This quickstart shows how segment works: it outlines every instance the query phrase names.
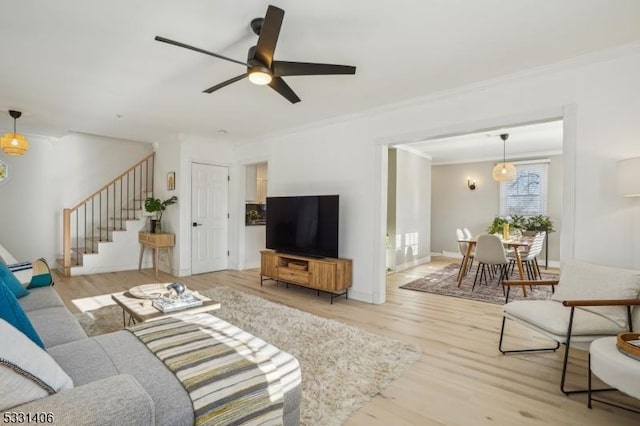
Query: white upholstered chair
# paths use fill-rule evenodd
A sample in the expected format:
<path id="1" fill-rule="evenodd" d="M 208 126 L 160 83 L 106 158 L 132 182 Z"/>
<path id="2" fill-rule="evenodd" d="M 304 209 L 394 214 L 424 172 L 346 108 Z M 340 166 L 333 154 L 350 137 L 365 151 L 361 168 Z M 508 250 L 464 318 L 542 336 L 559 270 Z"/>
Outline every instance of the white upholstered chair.
<path id="1" fill-rule="evenodd" d="M 623 269 L 578 262 L 571 262 L 562 267 L 559 281 L 532 280 L 528 281 L 504 281 L 503 284 L 507 290 L 506 302 L 503 308 L 503 316 L 499 344 L 499 351 L 504 354 L 556 350 L 563 344 L 565 349 L 560 387 L 562 392 L 566 394 L 588 391 L 587 389 L 571 390 L 564 389 L 568 357 L 570 348 L 588 350 L 589 345 L 593 340 L 606 336 L 613 336 L 619 333 L 640 329 L 640 298 L 640 271 Z M 503 344 L 507 320 L 513 321 L 534 330 L 554 341 L 555 346 L 539 348 L 504 349 Z M 509 302 L 509 289 L 514 285 L 551 285 L 555 290 L 550 300 L 521 300 Z"/>

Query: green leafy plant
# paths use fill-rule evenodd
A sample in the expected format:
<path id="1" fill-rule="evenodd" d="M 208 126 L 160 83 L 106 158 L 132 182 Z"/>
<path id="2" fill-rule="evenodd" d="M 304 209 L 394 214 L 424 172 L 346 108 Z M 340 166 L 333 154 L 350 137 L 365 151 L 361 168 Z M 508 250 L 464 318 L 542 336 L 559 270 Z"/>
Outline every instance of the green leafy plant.
<path id="1" fill-rule="evenodd" d="M 254 221 L 256 221 L 260 219 L 260 216 L 257 210 L 250 210 L 248 213 L 249 220 Z"/>
<path id="2" fill-rule="evenodd" d="M 178 198 L 176 196 L 172 196 L 172 197 L 166 200 L 162 201 L 156 198 L 150 197 L 145 200 L 145 210 L 150 213 L 156 213 L 156 218 L 160 224 L 164 212 L 169 205 L 172 205 L 178 202 Z"/>
<path id="3" fill-rule="evenodd" d="M 526 230 L 528 225 L 528 218 L 524 216 L 518 215 L 512 215 L 509 223 L 511 228 L 514 229 L 522 230 Z"/>
<path id="4" fill-rule="evenodd" d="M 540 215 L 535 216 L 527 217 L 526 230 L 535 231 L 545 231 L 548 233 L 556 232 L 553 227 L 553 223 L 548 216 Z"/>
<path id="5" fill-rule="evenodd" d="M 495 217 L 492 223 L 488 226 L 486 230 L 488 234 L 502 233 L 503 228 L 503 224 L 508 223 L 512 229 L 516 229 L 524 231 L 531 231 L 535 232 L 544 231 L 548 233 L 556 232 L 553 227 L 553 223 L 548 216 L 540 215 L 527 217 L 519 215 L 515 215 L 505 218 L 499 217 Z"/>
<path id="6" fill-rule="evenodd" d="M 495 217 L 492 223 L 488 226 L 486 230 L 488 234 L 502 233 L 503 229 L 503 225 L 506 223 L 510 223 L 509 219 L 499 217 Z"/>

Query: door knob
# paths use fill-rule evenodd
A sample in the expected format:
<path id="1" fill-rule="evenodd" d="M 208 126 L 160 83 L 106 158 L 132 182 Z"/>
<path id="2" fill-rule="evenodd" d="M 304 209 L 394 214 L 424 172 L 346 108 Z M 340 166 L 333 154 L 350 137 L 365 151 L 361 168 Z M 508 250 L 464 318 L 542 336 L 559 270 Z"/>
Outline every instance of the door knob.
<path id="1" fill-rule="evenodd" d="M 201 223 L 193 222 L 192 225 L 193 227 L 202 226 L 202 225 Z"/>

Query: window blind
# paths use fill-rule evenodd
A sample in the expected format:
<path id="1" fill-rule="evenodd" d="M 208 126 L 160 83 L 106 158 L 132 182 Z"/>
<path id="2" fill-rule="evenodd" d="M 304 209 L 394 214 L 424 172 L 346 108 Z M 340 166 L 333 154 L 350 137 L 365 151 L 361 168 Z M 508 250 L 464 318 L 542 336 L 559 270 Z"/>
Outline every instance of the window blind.
<path id="1" fill-rule="evenodd" d="M 500 182 L 500 216 L 520 215 L 524 216 L 547 215 L 548 171 L 548 167 L 549 161 L 542 161 L 538 160 L 530 162 L 522 162 L 514 163 L 517 173 L 515 179 L 509 182 Z"/>

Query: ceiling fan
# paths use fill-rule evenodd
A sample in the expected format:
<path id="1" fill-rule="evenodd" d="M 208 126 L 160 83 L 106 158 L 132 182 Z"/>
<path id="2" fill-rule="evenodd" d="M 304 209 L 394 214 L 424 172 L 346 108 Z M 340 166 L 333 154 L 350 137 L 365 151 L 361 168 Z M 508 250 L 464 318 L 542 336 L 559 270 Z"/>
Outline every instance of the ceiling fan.
<path id="1" fill-rule="evenodd" d="M 251 82 L 257 85 L 267 85 L 284 97 L 292 103 L 298 103 L 300 99 L 281 77 L 286 76 L 317 75 L 346 74 L 355 74 L 356 67 L 352 66 L 314 63 L 277 61 L 273 58 L 285 11 L 270 4 L 264 18 L 256 18 L 251 21 L 251 28 L 258 36 L 257 44 L 249 49 L 247 63 L 159 36 L 155 36 L 155 40 L 191 50 L 242 65 L 246 66 L 246 72 L 202 91 L 206 93 L 212 93 L 226 86 L 248 77 Z"/>

